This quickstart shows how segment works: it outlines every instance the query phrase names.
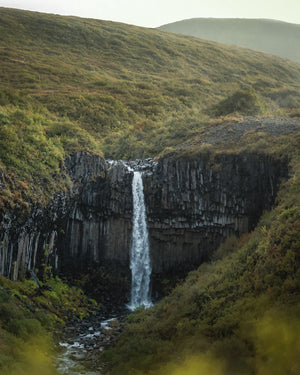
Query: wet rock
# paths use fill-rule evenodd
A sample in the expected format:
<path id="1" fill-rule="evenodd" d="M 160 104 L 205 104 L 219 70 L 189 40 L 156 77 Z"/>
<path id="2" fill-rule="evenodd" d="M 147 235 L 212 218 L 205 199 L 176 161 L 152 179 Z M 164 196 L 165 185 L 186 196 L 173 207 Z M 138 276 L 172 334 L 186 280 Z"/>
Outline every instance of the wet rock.
<path id="1" fill-rule="evenodd" d="M 72 330 L 65 329 L 62 336 L 59 346 L 62 350 L 62 352 L 55 360 L 56 366 L 60 373 L 65 374 L 80 374 L 84 373 L 89 375 L 94 373 L 98 375 L 105 369 L 106 364 L 101 361 L 100 356 L 102 351 L 111 347 L 114 345 L 120 333 L 124 319 L 128 311 L 123 309 L 124 310 L 120 310 L 120 315 L 117 320 L 115 317 L 109 319 L 103 320 L 102 311 L 90 316 L 83 320 L 73 322 Z M 95 330 L 90 331 L 91 325 L 92 323 Z M 109 327 L 110 324 L 113 328 Z"/>
<path id="2" fill-rule="evenodd" d="M 86 359 L 86 354 L 84 353 L 73 353 L 70 357 L 72 360 L 81 361 Z"/>

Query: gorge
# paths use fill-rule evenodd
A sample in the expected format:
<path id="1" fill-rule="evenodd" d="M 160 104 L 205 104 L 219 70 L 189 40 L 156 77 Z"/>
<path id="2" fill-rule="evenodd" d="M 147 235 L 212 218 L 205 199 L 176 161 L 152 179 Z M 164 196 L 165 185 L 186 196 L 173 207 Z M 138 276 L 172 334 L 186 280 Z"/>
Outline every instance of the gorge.
<path id="1" fill-rule="evenodd" d="M 182 158 L 177 159 L 172 157 L 132 161 L 131 165 L 142 172 L 149 235 L 150 253 L 153 277 L 162 275 L 189 271 L 210 258 L 213 252 L 224 239 L 232 235 L 239 235 L 253 229 L 264 210 L 270 209 L 275 200 L 279 185 L 282 179 L 288 176 L 287 163 L 262 155 L 220 153 L 214 156 L 203 154 L 191 160 Z M 18 213 L 12 210 L 6 212 L 1 221 L 1 240 L 0 251 L 1 257 L 0 274 L 15 280 L 24 277 L 27 271 L 34 268 L 45 262 L 53 267 L 54 271 L 66 275 L 70 274 L 75 275 L 92 267 L 112 267 L 113 272 L 123 272 L 129 276 L 130 251 L 132 240 L 133 195 L 131 186 L 134 173 L 121 161 L 110 163 L 98 156 L 79 152 L 70 156 L 66 161 L 66 167 L 72 182 L 71 192 L 62 192 L 55 196 L 47 208 L 33 207 L 28 217 L 22 223 L 18 222 Z"/>

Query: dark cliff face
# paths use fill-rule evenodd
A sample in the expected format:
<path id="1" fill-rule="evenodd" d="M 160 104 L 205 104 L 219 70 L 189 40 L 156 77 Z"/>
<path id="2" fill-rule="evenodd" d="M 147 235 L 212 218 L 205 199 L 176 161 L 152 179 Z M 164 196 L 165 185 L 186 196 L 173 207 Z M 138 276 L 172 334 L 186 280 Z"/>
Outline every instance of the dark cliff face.
<path id="1" fill-rule="evenodd" d="M 0 274 L 9 277 L 14 280 L 24 277 L 27 271 L 38 267 L 42 264 L 51 264 L 57 270 L 61 262 L 60 258 L 61 254 L 61 247 L 64 243 L 68 220 L 84 187 L 89 185 L 90 181 L 101 176 L 101 171 L 105 170 L 105 162 L 99 157 L 82 153 L 78 153 L 66 159 L 66 166 L 69 172 L 72 182 L 72 190 L 68 192 L 63 192 L 55 195 L 50 203 L 47 207 L 32 207 L 30 213 L 27 218 L 21 220 L 19 211 L 8 210 L 1 219 L 0 226 Z"/>
<path id="2" fill-rule="evenodd" d="M 151 254 L 154 272 L 161 272 L 174 269 L 181 270 L 193 268 L 209 258 L 212 253 L 225 238 L 233 234 L 238 235 L 253 229 L 259 218 L 264 210 L 270 209 L 275 199 L 281 178 L 287 175 L 287 170 L 284 165 L 269 158 L 252 155 L 217 155 L 212 162 L 208 156 L 201 157 L 196 160 L 178 160 L 168 159 L 160 160 L 152 174 L 144 177 L 144 187 L 148 218 Z"/>
<path id="3" fill-rule="evenodd" d="M 192 160 L 182 160 L 164 159 L 157 162 L 131 163 L 132 167 L 144 170 L 143 182 L 148 223 L 152 266 L 154 273 L 160 273 L 192 269 L 208 258 L 224 238 L 232 234 L 240 234 L 253 228 L 263 211 L 270 208 L 274 202 L 281 178 L 287 176 L 287 169 L 284 164 L 266 157 L 254 155 L 220 155 L 211 160 L 208 155 Z M 129 270 L 129 259 L 132 225 L 132 199 L 131 184 L 133 173 L 121 162 L 110 163 L 97 156 L 79 153 L 65 160 L 72 182 L 71 192 L 56 195 L 48 208 L 33 208 L 27 220 L 19 225 L 16 219 L 16 213 L 9 212 L 2 218 L 0 240 L 0 274 L 16 279 L 43 262 L 49 263 L 57 270 L 65 274 L 84 272 L 88 267 L 111 266 L 116 270 L 123 268 Z"/>
<path id="4" fill-rule="evenodd" d="M 132 201 L 131 188 L 131 183 L 132 175 L 123 163 L 118 163 L 115 165 L 111 165 L 102 160 L 99 173 L 88 180 L 85 177 L 84 184 L 81 177 L 78 185 L 78 170 L 75 167 L 73 181 L 80 187 L 76 192 L 66 225 L 65 236 L 59 244 L 60 254 L 60 268 L 67 272 L 69 268 L 80 270 L 84 270 L 87 266 L 94 265 L 100 265 L 105 263 L 114 262 L 119 265 L 128 265 L 129 250 L 131 238 Z"/>
<path id="5" fill-rule="evenodd" d="M 49 206 L 45 208 L 41 207 L 32 207 L 30 214 L 26 219 L 22 218 L 21 212 L 8 210 L 1 219 L 0 226 L 0 274 L 9 277 L 14 280 L 24 277 L 28 270 L 32 270 L 37 266 L 43 263 L 48 264 L 52 264 L 55 268 L 58 264 L 57 245 L 57 241 L 64 225 L 65 220 L 68 214 L 70 199 L 64 192 L 56 195 Z"/>

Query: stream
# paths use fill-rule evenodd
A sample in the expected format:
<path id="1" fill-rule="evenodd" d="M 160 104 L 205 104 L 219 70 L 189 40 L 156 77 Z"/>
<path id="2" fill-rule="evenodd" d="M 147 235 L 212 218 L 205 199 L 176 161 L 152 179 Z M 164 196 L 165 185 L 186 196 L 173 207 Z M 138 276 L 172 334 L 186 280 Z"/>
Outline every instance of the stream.
<path id="1" fill-rule="evenodd" d="M 106 365 L 99 358 L 102 351 L 113 346 L 121 330 L 122 322 L 129 311 L 125 310 L 117 315 L 112 315 L 109 319 L 105 319 L 101 314 L 97 313 L 82 321 L 78 322 L 71 322 L 65 329 L 61 339 L 58 344 L 59 353 L 54 360 L 55 367 L 60 375 L 102 375 Z"/>

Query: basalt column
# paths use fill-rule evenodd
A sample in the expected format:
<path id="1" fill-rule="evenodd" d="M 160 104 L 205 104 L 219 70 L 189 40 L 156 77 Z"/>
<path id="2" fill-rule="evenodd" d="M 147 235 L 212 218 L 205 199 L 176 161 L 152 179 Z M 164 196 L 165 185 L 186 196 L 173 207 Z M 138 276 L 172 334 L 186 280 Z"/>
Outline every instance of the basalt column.
<path id="1" fill-rule="evenodd" d="M 147 209 L 148 225 L 153 272 L 159 273 L 169 271 L 185 271 L 194 268 L 210 257 L 212 253 L 225 238 L 233 234 L 238 235 L 253 229 L 264 210 L 270 209 L 275 199 L 281 178 L 287 176 L 287 169 L 283 163 L 271 159 L 265 156 L 251 155 L 217 155 L 213 158 L 206 155 L 193 160 L 175 159 L 170 158 L 159 160 L 151 174 L 145 175 L 144 182 L 145 201 Z"/>
<path id="2" fill-rule="evenodd" d="M 122 162 L 115 162 L 114 164 L 106 163 L 99 170 L 98 174 L 81 186 L 81 190 L 77 192 L 77 199 L 75 199 L 67 224 L 65 237 L 60 251 L 61 257 L 61 268 L 66 272 L 82 272 L 89 267 L 107 266 L 111 264 L 114 268 L 123 267 L 129 268 L 129 250 L 131 241 L 132 223 L 132 196 L 131 187 L 132 173 L 130 173 Z"/>
<path id="3" fill-rule="evenodd" d="M 150 160 L 131 163 L 134 170 L 143 171 L 143 182 L 152 272 L 157 273 L 186 271 L 195 267 L 210 257 L 212 253 L 225 238 L 233 234 L 240 234 L 253 229 L 264 210 L 270 209 L 274 202 L 281 180 L 288 175 L 287 164 L 264 155 L 230 154 L 213 156 L 203 155 L 191 160 L 167 158 L 154 162 Z M 113 266 L 117 273 L 120 268 L 129 270 L 129 258 L 132 240 L 133 213 L 132 184 L 133 172 L 122 162 L 107 162 L 99 156 L 77 153 L 66 159 L 66 167 L 71 180 L 71 191 L 57 194 L 46 208 L 32 207 L 30 214 L 21 222 L 17 211 L 10 210 L 3 215 L 0 222 L 0 273 L 14 279 L 24 276 L 27 270 L 38 267 L 43 263 L 51 264 L 56 270 L 64 274 L 84 273 L 87 269 Z"/>

